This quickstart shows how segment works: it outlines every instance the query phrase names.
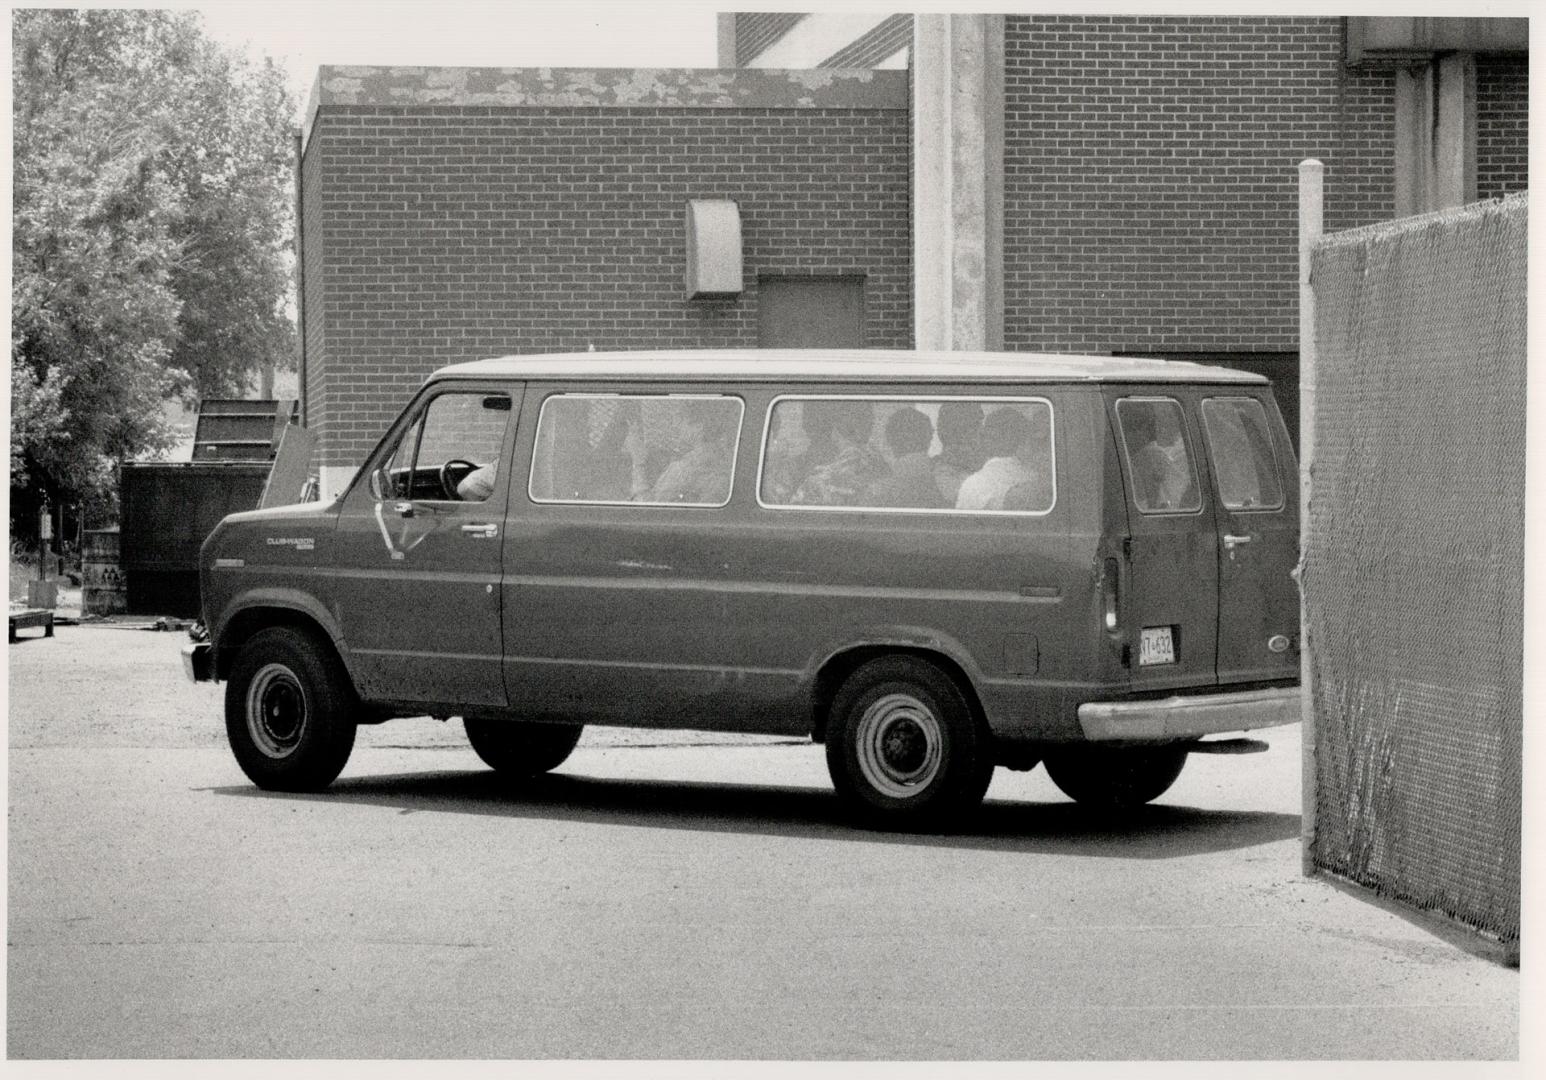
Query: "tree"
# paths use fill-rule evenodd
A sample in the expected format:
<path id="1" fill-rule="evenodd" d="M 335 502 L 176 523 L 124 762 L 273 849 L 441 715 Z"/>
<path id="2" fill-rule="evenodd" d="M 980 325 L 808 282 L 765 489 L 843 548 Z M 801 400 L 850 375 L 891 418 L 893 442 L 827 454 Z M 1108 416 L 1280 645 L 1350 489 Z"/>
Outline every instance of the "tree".
<path id="1" fill-rule="evenodd" d="M 168 445 L 164 403 L 178 395 L 240 395 L 256 370 L 294 357 L 294 331 L 286 312 L 290 288 L 290 101 L 281 73 L 271 62 L 257 67 L 206 39 L 191 12 L 116 10 L 20 10 L 13 13 L 13 275 L 11 476 L 15 525 L 45 496 L 72 501 L 110 493 L 115 463 Z"/>

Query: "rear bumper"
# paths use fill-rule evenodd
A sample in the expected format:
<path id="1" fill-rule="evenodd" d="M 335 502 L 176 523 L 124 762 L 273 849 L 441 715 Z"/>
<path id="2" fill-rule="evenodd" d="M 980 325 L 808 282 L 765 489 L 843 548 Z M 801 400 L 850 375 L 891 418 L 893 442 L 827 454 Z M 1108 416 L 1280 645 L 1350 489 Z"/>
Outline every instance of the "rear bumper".
<path id="1" fill-rule="evenodd" d="M 1193 738 L 1224 732 L 1245 731 L 1297 722 L 1301 715 L 1301 694 L 1299 686 L 1140 701 L 1086 703 L 1078 707 L 1078 718 L 1085 737 L 1088 741 L 1144 740 Z"/>
<path id="2" fill-rule="evenodd" d="M 209 642 L 184 642 L 181 648 L 182 661 L 185 673 L 190 680 L 195 682 L 212 681 L 214 676 L 212 647 Z"/>

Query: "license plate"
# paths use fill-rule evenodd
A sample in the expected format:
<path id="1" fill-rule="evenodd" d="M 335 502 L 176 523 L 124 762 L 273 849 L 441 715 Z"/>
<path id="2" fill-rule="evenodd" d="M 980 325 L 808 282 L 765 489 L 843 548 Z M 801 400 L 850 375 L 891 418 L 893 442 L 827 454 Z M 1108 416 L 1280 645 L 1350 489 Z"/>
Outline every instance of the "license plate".
<path id="1" fill-rule="evenodd" d="M 1139 665 L 1143 666 L 1175 663 L 1175 653 L 1171 626 L 1163 627 L 1146 627 L 1141 630 L 1140 642 Z"/>

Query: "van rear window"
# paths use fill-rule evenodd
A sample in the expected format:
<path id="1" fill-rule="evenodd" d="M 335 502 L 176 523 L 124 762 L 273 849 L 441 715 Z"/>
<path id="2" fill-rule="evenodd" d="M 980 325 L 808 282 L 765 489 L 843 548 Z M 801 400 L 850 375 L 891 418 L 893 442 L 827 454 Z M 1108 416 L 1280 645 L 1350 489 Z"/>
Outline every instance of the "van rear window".
<path id="1" fill-rule="evenodd" d="M 531 500 L 541 503 L 624 504 L 718 507 L 729 501 L 744 403 L 732 396 L 679 395 L 556 394 L 544 400 L 538 422 L 529 488 Z"/>
<path id="2" fill-rule="evenodd" d="M 1117 402 L 1116 408 L 1135 504 L 1144 513 L 1193 513 L 1202 509 L 1196 469 L 1179 401 L 1167 398 L 1125 398 Z"/>
<path id="3" fill-rule="evenodd" d="M 1274 510 L 1283 507 L 1283 493 L 1265 412 L 1261 402 L 1252 397 L 1205 399 L 1201 406 L 1206 435 L 1223 505 L 1230 510 Z"/>
<path id="4" fill-rule="evenodd" d="M 759 501 L 768 507 L 966 513 L 1049 513 L 1055 502 L 1055 469 L 1052 405 L 1043 398 L 937 398 L 812 396 L 779 398 L 770 410 L 759 480 Z"/>

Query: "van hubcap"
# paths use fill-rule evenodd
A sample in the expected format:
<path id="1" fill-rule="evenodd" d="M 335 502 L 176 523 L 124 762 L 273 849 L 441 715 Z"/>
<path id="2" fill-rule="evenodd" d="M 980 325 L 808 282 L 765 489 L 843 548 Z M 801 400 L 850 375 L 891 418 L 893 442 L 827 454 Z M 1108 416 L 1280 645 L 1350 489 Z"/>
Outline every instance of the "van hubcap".
<path id="1" fill-rule="evenodd" d="M 265 666 L 257 672 L 249 686 L 246 698 L 246 714 L 248 730 L 256 747 L 270 758 L 283 758 L 292 753 L 299 743 L 307 720 L 307 701 L 299 682 L 291 670 L 282 664 L 274 663 Z"/>
<path id="2" fill-rule="evenodd" d="M 933 781 L 941 765 L 943 740 L 940 722 L 931 709 L 912 695 L 899 693 L 883 696 L 867 708 L 860 719 L 857 734 L 858 765 L 866 781 L 877 790 L 890 797 L 905 798 L 917 795 Z"/>

